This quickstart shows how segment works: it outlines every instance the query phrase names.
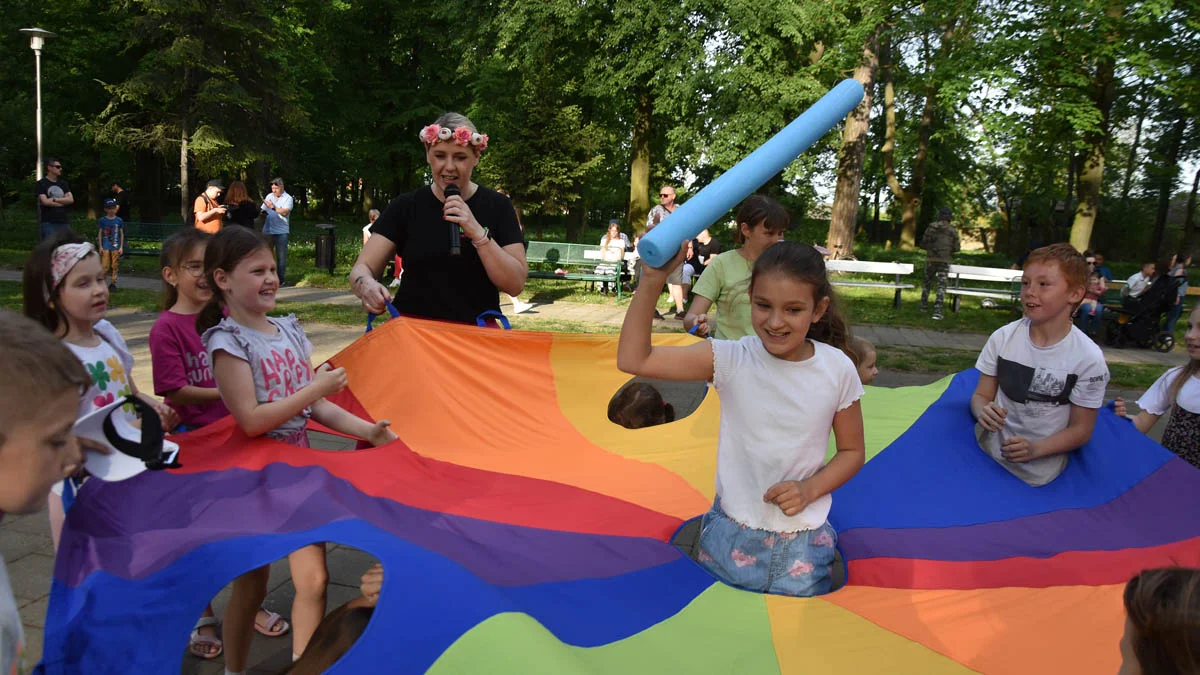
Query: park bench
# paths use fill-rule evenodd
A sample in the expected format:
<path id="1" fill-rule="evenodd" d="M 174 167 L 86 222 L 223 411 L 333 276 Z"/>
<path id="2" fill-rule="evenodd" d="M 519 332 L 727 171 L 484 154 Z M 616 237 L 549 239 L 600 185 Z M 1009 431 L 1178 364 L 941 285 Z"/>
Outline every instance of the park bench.
<path id="1" fill-rule="evenodd" d="M 166 238 L 179 231 L 181 225 L 177 223 L 159 223 L 125 222 L 125 255 L 150 256 L 159 256 L 161 249 L 161 244 Z"/>
<path id="2" fill-rule="evenodd" d="M 873 288 L 885 288 L 894 289 L 894 296 L 893 307 L 899 309 L 901 305 L 901 294 L 903 290 L 915 288 L 913 284 L 903 282 L 902 277 L 913 273 L 914 267 L 911 263 L 860 261 L 850 260 L 830 260 L 826 262 L 827 272 L 888 275 L 893 276 L 893 281 L 873 281 L 847 280 L 831 278 L 831 284 L 839 286 Z"/>
<path id="3" fill-rule="evenodd" d="M 567 280 L 588 282 L 593 285 L 597 282 L 613 283 L 617 289 L 618 298 L 621 297 L 620 275 L 622 264 L 612 262 L 613 272 L 606 274 L 596 272 L 596 268 L 601 264 L 601 246 L 572 243 L 548 242 L 530 241 L 526 255 L 530 268 L 528 278 Z M 535 265 L 545 269 L 534 269 Z"/>
<path id="4" fill-rule="evenodd" d="M 986 298 L 1003 301 L 1013 308 L 1018 304 L 1020 296 L 1022 272 L 1018 270 L 999 268 L 993 268 L 950 264 L 948 271 L 948 286 L 945 292 L 953 296 L 952 311 L 957 314 L 962 296 Z M 964 286 L 962 282 L 988 282 L 990 286 Z"/>

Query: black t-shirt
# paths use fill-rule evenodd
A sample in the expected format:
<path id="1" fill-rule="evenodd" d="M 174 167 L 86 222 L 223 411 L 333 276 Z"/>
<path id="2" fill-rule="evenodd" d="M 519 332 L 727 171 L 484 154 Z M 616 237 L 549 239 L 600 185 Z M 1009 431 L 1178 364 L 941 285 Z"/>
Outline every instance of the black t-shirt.
<path id="1" fill-rule="evenodd" d="M 117 201 L 118 209 L 117 216 L 128 223 L 131 219 L 130 206 L 130 193 L 125 189 L 120 192 L 114 193 L 113 198 Z"/>
<path id="2" fill-rule="evenodd" d="M 57 181 L 52 181 L 47 178 L 43 178 L 37 182 L 37 195 L 46 195 L 54 197 L 61 197 L 70 192 L 68 182 L 60 177 Z M 42 222 L 65 224 L 69 223 L 69 207 L 59 206 L 54 207 L 43 205 L 39 197 L 38 201 L 41 211 L 41 218 Z M 49 190 L 56 185 L 61 190 L 61 194 L 50 195 Z"/>
<path id="3" fill-rule="evenodd" d="M 713 257 L 720 253 L 722 248 L 720 242 L 714 238 L 707 244 L 702 244 L 697 240 L 693 240 L 693 250 L 694 256 L 698 259 L 701 264 L 706 263 Z"/>
<path id="4" fill-rule="evenodd" d="M 259 212 L 259 210 L 255 202 L 246 200 L 236 205 L 231 205 L 227 204 L 226 219 L 231 223 L 254 229 L 254 222 Z"/>
<path id="5" fill-rule="evenodd" d="M 487 310 L 499 311 L 498 290 L 490 280 L 475 248 L 465 236 L 460 234 L 460 256 L 449 256 L 450 226 L 442 217 L 442 202 L 435 197 L 430 186 L 394 198 L 372 227 L 371 233 L 382 235 L 395 244 L 396 254 L 403 258 L 403 278 L 394 302 L 401 314 L 473 324 L 477 316 Z M 467 203 L 479 224 L 490 229 L 490 235 L 501 247 L 522 242 L 523 238 L 514 207 L 509 198 L 480 185 Z"/>

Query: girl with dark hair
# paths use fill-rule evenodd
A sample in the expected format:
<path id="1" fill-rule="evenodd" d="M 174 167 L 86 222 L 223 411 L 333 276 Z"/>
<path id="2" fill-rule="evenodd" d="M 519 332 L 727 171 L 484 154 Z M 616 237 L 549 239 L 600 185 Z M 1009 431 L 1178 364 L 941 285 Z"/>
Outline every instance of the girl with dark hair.
<path id="1" fill-rule="evenodd" d="M 266 436 L 295 446 L 308 447 L 306 424 L 309 417 L 345 435 L 361 438 L 377 446 L 396 440 L 386 420 L 374 423 L 359 418 L 326 398 L 344 390 L 347 380 L 344 368 L 333 369 L 327 363 L 314 371 L 310 361 L 312 346 L 294 315 L 282 318 L 267 316 L 275 307 L 275 294 L 279 286 L 272 243 L 265 235 L 242 227 L 222 229 L 208 244 L 205 254 L 205 279 L 212 296 L 196 320 L 221 396 L 241 430 L 249 437 Z M 292 612 L 294 657 L 299 658 L 324 614 L 327 579 L 324 544 L 315 544 L 301 548 L 288 556 L 296 589 Z M 234 596 L 226 611 L 225 649 L 227 669 L 234 673 L 244 669 L 254 617 L 265 595 L 269 568 L 265 566 L 234 581 Z"/>
<path id="2" fill-rule="evenodd" d="M 790 223 L 790 217 L 786 210 L 773 199 L 760 195 L 751 195 L 741 204 L 736 215 L 737 228 L 736 237 L 739 248 L 714 256 L 706 266 L 692 290 L 695 296 L 684 320 L 685 329 L 704 337 L 711 336 L 734 340 L 753 333 L 750 317 L 749 286 L 752 268 L 760 254 L 768 247 L 781 240 Z M 715 304 L 719 310 L 714 332 L 708 321 L 707 311 Z"/>
<path id="3" fill-rule="evenodd" d="M 1184 568 L 1165 568 L 1142 571 L 1127 583 L 1123 596 L 1126 618 L 1124 632 L 1119 646 L 1122 662 L 1118 675 L 1189 675 L 1200 672 L 1200 570 Z"/>
<path id="4" fill-rule="evenodd" d="M 749 285 L 753 334 L 735 340 L 706 340 L 684 347 L 653 346 L 650 336 L 654 305 L 670 270 L 682 259 L 683 251 L 661 269 L 647 267 L 626 315 L 618 347 L 618 368 L 648 378 L 684 381 L 711 380 L 720 395 L 722 407 L 714 506 L 702 517 L 699 562 L 724 582 L 753 591 L 808 597 L 829 592 L 837 535 L 827 521 L 832 491 L 850 479 L 865 462 L 865 447 L 859 399 L 864 391 L 854 364 L 847 355 L 849 335 L 826 274 L 823 256 L 809 245 L 784 241 L 770 246 L 756 259 Z M 830 429 L 835 433 L 837 451 L 827 465 L 824 461 Z"/>
<path id="5" fill-rule="evenodd" d="M 104 318 L 109 300 L 109 290 L 106 275 L 94 246 L 68 230 L 61 230 L 35 247 L 25 265 L 23 276 L 24 314 L 40 323 L 66 344 L 88 371 L 92 383 L 80 402 L 78 416 L 82 417 L 130 395 L 143 399 L 160 415 L 165 429 L 177 424 L 176 413 L 160 402 L 138 390 L 133 378 L 134 359 L 118 330 Z M 55 485 L 48 500 L 52 539 L 56 551 L 65 517 L 63 489 L 74 489 L 76 482 L 64 481 Z M 119 414 L 128 415 L 130 424 L 137 425 L 136 415 L 124 406 Z"/>
<path id="6" fill-rule="evenodd" d="M 155 391 L 179 416 L 180 426 L 176 431 L 186 431 L 207 425 L 229 414 L 222 400 L 196 325 L 196 316 L 213 296 L 204 277 L 204 254 L 211 235 L 199 229 L 186 228 L 168 238 L 163 244 L 160 260 L 164 289 L 165 310 L 159 316 L 148 335 Z M 188 652 L 202 659 L 213 659 L 221 654 L 223 647 L 217 632 L 219 624 L 210 604 L 195 625 L 189 640 Z M 276 614 L 260 608 L 254 624 L 259 633 L 272 637 L 283 635 L 289 628 L 288 622 Z"/>
<path id="7" fill-rule="evenodd" d="M 656 387 L 644 382 L 634 382 L 625 386 L 611 399 L 608 408 L 608 419 L 614 423 L 629 429 L 637 429 L 669 423 L 675 421 L 675 412 L 673 406 L 664 400 L 662 395 Z"/>
<path id="8" fill-rule="evenodd" d="M 361 605 L 352 601 L 334 610 L 324 618 L 313 635 L 309 648 L 301 659 L 295 662 L 289 670 L 285 671 L 288 675 L 319 675 L 326 672 L 348 651 L 364 632 L 374 612 L 374 607 Z"/>

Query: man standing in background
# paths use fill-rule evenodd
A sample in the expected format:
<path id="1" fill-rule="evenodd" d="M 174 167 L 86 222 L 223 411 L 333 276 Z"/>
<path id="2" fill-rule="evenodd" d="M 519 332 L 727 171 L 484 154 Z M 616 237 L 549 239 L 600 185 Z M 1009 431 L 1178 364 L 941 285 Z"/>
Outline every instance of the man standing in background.
<path id="1" fill-rule="evenodd" d="M 921 241 L 921 247 L 927 251 L 926 266 L 920 306 L 922 312 L 927 310 L 928 297 L 932 286 L 936 279 L 936 294 L 932 319 L 940 321 L 943 317 L 943 308 L 948 276 L 948 268 L 954 253 L 960 250 L 960 242 L 958 234 L 951 223 L 951 210 L 947 207 L 942 207 L 939 212 L 938 220 L 931 224 L 925 232 Z"/>
<path id="2" fill-rule="evenodd" d="M 40 214 L 39 221 L 39 241 L 44 240 L 57 231 L 69 228 L 69 207 L 75 202 L 67 181 L 62 178 L 63 166 L 57 158 L 48 158 L 45 164 L 46 176 L 37 182 L 36 192 Z"/>
<path id="3" fill-rule="evenodd" d="M 111 186 L 112 198 L 116 200 L 118 209 L 117 216 L 123 221 L 127 223 L 131 221 L 130 193 L 115 181 Z"/>
<path id="4" fill-rule="evenodd" d="M 294 204 L 293 199 L 285 190 L 283 179 L 277 176 L 271 183 L 271 193 L 264 198 L 261 210 L 265 212 L 266 216 L 263 232 L 273 240 L 274 244 L 280 288 L 285 285 L 287 256 L 287 247 L 290 228 L 290 215 Z"/>

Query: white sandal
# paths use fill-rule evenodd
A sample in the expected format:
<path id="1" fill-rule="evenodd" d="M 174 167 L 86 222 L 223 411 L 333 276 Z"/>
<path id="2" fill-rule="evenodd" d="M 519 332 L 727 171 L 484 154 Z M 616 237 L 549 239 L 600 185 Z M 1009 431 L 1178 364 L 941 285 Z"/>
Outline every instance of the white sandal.
<path id="1" fill-rule="evenodd" d="M 215 616 L 199 617 L 189 638 L 188 652 L 194 656 L 207 660 L 215 659 L 223 654 L 223 643 L 220 638 L 199 634 L 199 628 L 213 627 L 216 632 L 220 633 L 220 622 Z M 217 648 L 215 652 L 209 652 L 205 648 L 213 646 Z"/>

